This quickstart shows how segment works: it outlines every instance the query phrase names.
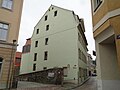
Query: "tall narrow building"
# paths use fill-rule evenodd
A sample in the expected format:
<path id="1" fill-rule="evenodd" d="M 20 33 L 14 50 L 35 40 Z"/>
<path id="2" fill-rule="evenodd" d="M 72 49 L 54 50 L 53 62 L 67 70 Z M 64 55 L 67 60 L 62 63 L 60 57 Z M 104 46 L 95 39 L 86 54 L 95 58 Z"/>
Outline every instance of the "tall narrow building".
<path id="1" fill-rule="evenodd" d="M 93 27 L 93 32 L 96 46 L 97 56 L 97 60 L 96 58 L 97 63 L 97 67 L 98 83 L 98 90 L 120 90 L 120 0 L 91 0 L 92 8 Z"/>
<path id="2" fill-rule="evenodd" d="M 56 67 L 61 68 L 66 68 L 64 75 L 64 81 L 76 83 L 78 84 L 84 82 L 87 78 L 87 49 L 87 41 L 84 32 L 85 32 L 84 23 L 83 19 L 80 19 L 73 11 L 65 9 L 52 5 L 50 7 L 43 16 L 37 24 L 34 29 L 33 36 L 32 34 L 31 41 L 31 46 L 30 53 L 27 53 L 26 53 L 23 55 L 22 56 L 20 73 L 21 75 L 23 74 L 30 73 L 43 70 L 45 69 L 56 68 Z M 28 54 L 29 58 L 28 59 L 27 55 Z"/>
<path id="3" fill-rule="evenodd" d="M 14 56 L 16 49 L 16 45 L 18 38 L 20 24 L 22 8 L 23 4 L 23 0 L 0 0 L 0 89 L 8 88 L 11 82 L 9 81 L 12 81 L 12 75 L 11 75 L 13 64 Z"/>

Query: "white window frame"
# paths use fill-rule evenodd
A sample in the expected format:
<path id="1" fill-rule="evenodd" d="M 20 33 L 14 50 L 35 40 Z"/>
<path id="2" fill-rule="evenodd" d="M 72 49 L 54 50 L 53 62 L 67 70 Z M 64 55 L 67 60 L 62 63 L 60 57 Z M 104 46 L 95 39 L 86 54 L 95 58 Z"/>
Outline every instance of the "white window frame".
<path id="1" fill-rule="evenodd" d="M 98 2 L 97 4 L 97 0 L 92 0 L 92 2 L 93 14 L 95 14 L 97 12 L 104 2 L 104 0 L 100 0 L 99 4 Z M 95 3 L 96 3 L 96 4 L 95 5 Z"/>
<path id="2" fill-rule="evenodd" d="M 9 28 L 9 24 L 1 22 L 0 23 L 0 40 L 5 41 L 7 40 L 8 32 Z M 3 35 L 4 32 L 5 35 Z"/>
<path id="3" fill-rule="evenodd" d="M 12 10 L 13 4 L 13 0 L 2 0 L 2 7 L 7 9 Z"/>

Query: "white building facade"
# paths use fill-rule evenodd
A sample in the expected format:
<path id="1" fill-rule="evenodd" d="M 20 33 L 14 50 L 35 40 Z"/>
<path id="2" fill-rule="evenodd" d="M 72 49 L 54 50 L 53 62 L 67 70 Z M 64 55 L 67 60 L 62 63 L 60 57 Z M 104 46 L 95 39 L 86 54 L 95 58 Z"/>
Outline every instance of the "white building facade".
<path id="1" fill-rule="evenodd" d="M 39 71 L 46 69 L 57 67 L 66 68 L 65 73 L 64 81 L 68 81 L 73 82 L 78 84 L 82 82 L 87 79 L 87 50 L 87 42 L 86 38 L 84 34 L 85 31 L 83 19 L 79 19 L 79 17 L 72 11 L 68 10 L 52 5 L 50 7 L 43 16 L 37 24 L 34 29 L 33 36 L 32 34 L 31 41 L 31 49 L 29 55 L 25 54 L 24 55 L 21 61 L 22 62 L 21 65 L 20 74 L 22 74 Z M 27 60 L 28 56 L 29 56 L 29 60 Z"/>

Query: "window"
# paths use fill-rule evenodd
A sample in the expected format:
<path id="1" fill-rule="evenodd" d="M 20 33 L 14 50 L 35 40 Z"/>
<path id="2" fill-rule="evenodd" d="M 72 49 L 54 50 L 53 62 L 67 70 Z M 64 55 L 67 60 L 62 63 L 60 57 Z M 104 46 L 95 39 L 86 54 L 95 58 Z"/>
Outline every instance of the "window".
<path id="1" fill-rule="evenodd" d="M 48 56 L 48 51 L 45 51 L 44 54 L 44 60 L 47 60 Z"/>
<path id="2" fill-rule="evenodd" d="M 7 37 L 8 29 L 9 25 L 4 23 L 1 23 L 0 21 L 0 40 L 6 41 Z"/>
<path id="3" fill-rule="evenodd" d="M 78 49 L 78 54 L 80 60 L 81 58 L 81 51 L 82 50 Z"/>
<path id="4" fill-rule="evenodd" d="M 49 29 L 49 25 L 46 25 L 46 31 L 50 30 Z"/>
<path id="5" fill-rule="evenodd" d="M 36 34 L 39 34 L 39 29 L 37 29 Z"/>
<path id="6" fill-rule="evenodd" d="M 36 64 L 33 64 L 33 71 L 36 71 Z"/>
<path id="7" fill-rule="evenodd" d="M 48 67 L 43 67 L 44 70 L 48 69 L 46 68 Z"/>
<path id="8" fill-rule="evenodd" d="M 93 0 L 94 2 L 93 1 L 94 5 L 93 3 L 94 7 L 94 11 L 96 11 L 98 7 L 99 7 L 102 2 L 102 0 Z"/>
<path id="9" fill-rule="evenodd" d="M 52 7 L 52 11 L 54 8 L 55 7 Z"/>
<path id="10" fill-rule="evenodd" d="M 11 10 L 12 9 L 13 1 L 14 0 L 3 0 L 2 3 L 2 7 L 6 8 Z"/>
<path id="11" fill-rule="evenodd" d="M 35 47 L 38 47 L 38 41 L 35 41 Z"/>
<path id="12" fill-rule="evenodd" d="M 68 75 L 68 68 L 67 67 L 63 67 L 64 77 L 67 77 Z"/>
<path id="13" fill-rule="evenodd" d="M 45 45 L 48 45 L 48 38 L 45 38 Z"/>
<path id="14" fill-rule="evenodd" d="M 46 14 L 45 18 L 45 22 L 47 20 L 48 16 Z"/>
<path id="15" fill-rule="evenodd" d="M 23 46 L 23 48 L 22 53 L 26 53 L 30 52 L 30 49 L 31 45 L 27 45 Z"/>
<path id="16" fill-rule="evenodd" d="M 38 60 L 37 59 L 37 53 L 34 53 L 34 61 Z"/>
<path id="17" fill-rule="evenodd" d="M 1 72 L 2 66 L 3 58 L 0 57 L 0 74 Z"/>
<path id="18" fill-rule="evenodd" d="M 54 14 L 54 16 L 57 16 L 57 11 L 55 11 Z"/>

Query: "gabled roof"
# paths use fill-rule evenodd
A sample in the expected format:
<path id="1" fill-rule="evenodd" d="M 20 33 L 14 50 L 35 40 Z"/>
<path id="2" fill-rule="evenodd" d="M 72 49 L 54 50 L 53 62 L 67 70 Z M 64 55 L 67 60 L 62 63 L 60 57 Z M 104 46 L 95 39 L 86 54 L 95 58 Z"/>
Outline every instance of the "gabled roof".
<path id="1" fill-rule="evenodd" d="M 35 27 L 36 27 L 41 20 L 45 15 L 47 12 L 51 7 L 55 7 L 61 9 L 71 12 L 75 12 L 74 11 L 62 8 L 51 4 L 51 5 L 44 14 L 38 22 Z"/>

